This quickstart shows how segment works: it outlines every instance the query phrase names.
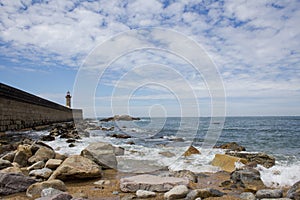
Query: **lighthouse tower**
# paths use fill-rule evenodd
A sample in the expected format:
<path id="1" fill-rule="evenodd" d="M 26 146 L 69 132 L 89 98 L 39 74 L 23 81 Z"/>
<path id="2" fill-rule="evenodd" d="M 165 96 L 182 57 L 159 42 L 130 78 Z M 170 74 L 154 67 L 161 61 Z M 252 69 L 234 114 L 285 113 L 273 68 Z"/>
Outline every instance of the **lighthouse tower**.
<path id="1" fill-rule="evenodd" d="M 71 108 L 71 96 L 69 91 L 68 90 L 66 97 L 65 96 L 66 100 L 66 107 Z"/>

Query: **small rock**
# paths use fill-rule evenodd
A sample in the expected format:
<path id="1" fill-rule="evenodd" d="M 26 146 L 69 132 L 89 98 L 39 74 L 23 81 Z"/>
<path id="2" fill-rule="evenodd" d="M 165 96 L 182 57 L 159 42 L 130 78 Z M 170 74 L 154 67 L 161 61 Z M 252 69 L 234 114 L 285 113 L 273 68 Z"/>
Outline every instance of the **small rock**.
<path id="1" fill-rule="evenodd" d="M 33 177 L 39 178 L 46 179 L 50 177 L 52 173 L 52 170 L 48 168 L 42 168 L 44 169 L 39 169 L 30 171 L 29 176 L 35 176 Z"/>
<path id="2" fill-rule="evenodd" d="M 114 195 L 118 195 L 120 193 L 117 191 L 113 191 L 112 194 Z"/>
<path id="3" fill-rule="evenodd" d="M 226 193 L 221 192 L 218 190 L 210 188 L 205 188 L 207 189 L 197 189 L 193 190 L 190 192 L 188 194 L 186 198 L 188 200 L 193 200 L 200 197 L 201 198 L 217 197 L 221 197 Z"/>
<path id="4" fill-rule="evenodd" d="M 54 141 L 55 139 L 55 137 L 51 135 L 45 135 L 41 137 L 41 140 L 44 141 Z"/>
<path id="5" fill-rule="evenodd" d="M 50 180 L 46 181 L 37 183 L 34 184 L 29 186 L 26 192 L 26 195 L 30 198 L 36 198 L 40 196 L 43 189 L 50 188 L 52 188 L 63 191 L 66 191 L 66 187 L 64 183 L 62 181 L 58 180 Z"/>
<path id="6" fill-rule="evenodd" d="M 73 143 L 71 143 L 67 146 L 71 148 L 77 146 Z"/>
<path id="7" fill-rule="evenodd" d="M 109 185 L 111 182 L 108 180 L 100 180 L 96 182 L 93 183 L 96 185 Z"/>
<path id="8" fill-rule="evenodd" d="M 136 196 L 139 198 L 146 198 L 155 197 L 156 195 L 156 193 L 154 192 L 149 191 L 145 190 L 139 190 L 137 191 L 136 192 Z"/>
<path id="9" fill-rule="evenodd" d="M 30 171 L 33 170 L 38 169 L 42 169 L 45 165 L 44 161 L 39 161 L 33 164 L 29 167 L 26 169 Z"/>
<path id="10" fill-rule="evenodd" d="M 71 200 L 73 197 L 69 194 L 65 192 L 63 192 L 52 196 L 46 197 L 37 198 L 36 200 Z"/>
<path id="11" fill-rule="evenodd" d="M 187 150 L 183 155 L 183 156 L 187 157 L 192 155 L 193 154 L 200 154 L 200 151 L 199 150 L 192 146 L 190 146 Z"/>
<path id="12" fill-rule="evenodd" d="M 128 195 L 127 195 L 121 198 L 121 200 L 129 200 L 136 199 L 136 196 L 132 194 Z"/>
<path id="13" fill-rule="evenodd" d="M 173 172 L 171 174 L 176 177 L 183 178 L 185 177 L 186 178 L 190 180 L 191 181 L 196 183 L 197 181 L 197 175 L 194 173 L 188 170 L 181 170 Z"/>
<path id="14" fill-rule="evenodd" d="M 289 189 L 287 193 L 287 197 L 292 199 L 299 200 L 300 200 L 300 181 L 297 182 Z"/>
<path id="15" fill-rule="evenodd" d="M 63 191 L 56 189 L 49 187 L 51 188 L 46 188 L 41 191 L 41 197 L 45 197 L 54 196 L 54 195 L 62 193 Z"/>
<path id="16" fill-rule="evenodd" d="M 187 186 L 183 185 L 179 185 L 172 188 L 172 189 L 164 194 L 164 199 L 169 200 L 178 199 L 186 197 L 187 193 L 188 195 L 189 190 L 188 190 Z"/>
<path id="17" fill-rule="evenodd" d="M 63 160 L 57 159 L 49 159 L 46 164 L 45 167 L 51 169 L 55 169 L 61 165 L 62 161 Z"/>
<path id="18" fill-rule="evenodd" d="M 2 159 L 0 159 L 0 170 L 8 167 L 11 167 L 12 165 L 10 161 Z"/>
<path id="19" fill-rule="evenodd" d="M 262 198 L 264 199 L 259 199 L 262 200 L 293 200 L 289 198 Z M 298 200 L 300 199 L 296 199 L 294 200 Z"/>
<path id="20" fill-rule="evenodd" d="M 71 138 L 72 139 L 68 139 L 67 138 L 66 143 L 75 143 L 77 141 L 75 139 Z"/>
<path id="21" fill-rule="evenodd" d="M 241 193 L 239 197 L 241 198 L 239 199 L 246 200 L 256 200 L 255 195 L 253 193 L 249 192 L 245 192 Z"/>
<path id="22" fill-rule="evenodd" d="M 263 190 L 258 190 L 256 193 L 256 198 L 262 199 L 263 198 L 279 198 L 283 197 L 283 191 L 279 189 L 271 190 L 273 189 L 261 189 Z"/>

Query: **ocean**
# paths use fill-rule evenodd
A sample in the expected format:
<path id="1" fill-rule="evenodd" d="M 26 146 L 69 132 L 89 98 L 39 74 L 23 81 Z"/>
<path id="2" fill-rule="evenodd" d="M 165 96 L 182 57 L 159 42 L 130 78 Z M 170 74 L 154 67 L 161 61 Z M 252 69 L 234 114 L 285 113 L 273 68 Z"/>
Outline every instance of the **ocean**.
<path id="1" fill-rule="evenodd" d="M 64 139 L 58 138 L 54 141 L 46 142 L 58 152 L 64 154 L 78 154 L 91 142 L 103 141 L 122 147 L 126 150 L 125 155 L 118 157 L 118 170 L 128 172 L 147 173 L 156 170 L 167 168 L 171 170 L 177 170 L 186 169 L 195 172 L 216 172 L 221 169 L 210 165 L 216 153 L 225 153 L 222 149 L 211 148 L 207 149 L 202 146 L 204 140 L 211 125 L 215 131 L 212 142 L 217 141 L 216 145 L 231 142 L 236 142 L 245 147 L 247 152 L 263 152 L 272 155 L 276 158 L 276 165 L 268 169 L 260 165 L 256 168 L 260 171 L 262 179 L 267 186 L 278 187 L 290 186 L 295 182 L 300 180 L 300 117 L 226 117 L 224 124 L 218 123 L 210 124 L 211 118 L 207 117 L 195 118 L 180 118 L 172 117 L 170 118 L 142 118 L 138 121 L 99 122 L 99 119 L 95 120 L 89 120 L 90 125 L 91 124 L 108 128 L 114 126 L 114 131 L 88 130 L 90 137 L 84 137 L 75 143 L 76 147 L 70 148 Z M 200 150 L 201 154 L 184 158 L 182 155 L 191 144 Z M 36 137 L 48 134 L 48 131 L 30 131 L 25 133 L 29 136 Z M 130 135 L 132 138 L 121 139 L 110 136 L 113 134 L 123 134 Z M 218 131 L 220 131 L 220 135 L 218 138 Z"/>

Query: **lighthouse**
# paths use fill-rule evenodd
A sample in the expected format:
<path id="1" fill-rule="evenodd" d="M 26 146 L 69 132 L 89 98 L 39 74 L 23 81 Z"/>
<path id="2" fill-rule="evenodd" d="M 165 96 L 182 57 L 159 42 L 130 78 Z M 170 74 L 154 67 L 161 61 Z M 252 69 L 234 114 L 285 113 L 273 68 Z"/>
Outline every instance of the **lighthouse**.
<path id="1" fill-rule="evenodd" d="M 69 91 L 68 90 L 66 97 L 65 96 L 66 100 L 66 107 L 71 108 L 71 96 Z"/>

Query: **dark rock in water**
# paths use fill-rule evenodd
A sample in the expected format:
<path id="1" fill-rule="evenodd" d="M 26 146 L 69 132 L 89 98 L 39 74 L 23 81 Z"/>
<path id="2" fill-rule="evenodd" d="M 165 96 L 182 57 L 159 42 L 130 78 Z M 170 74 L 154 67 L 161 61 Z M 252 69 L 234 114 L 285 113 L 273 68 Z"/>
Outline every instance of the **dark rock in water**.
<path id="1" fill-rule="evenodd" d="M 233 183 L 244 188 L 245 188 L 245 190 L 250 192 L 254 192 L 260 189 L 264 189 L 265 187 L 265 186 L 261 179 L 259 171 L 255 169 L 251 168 L 246 168 L 248 169 L 237 170 L 232 173 L 231 172 L 231 177 L 230 177 Z"/>
<path id="2" fill-rule="evenodd" d="M 192 146 L 191 145 L 183 155 L 183 156 L 187 156 L 186 157 L 193 155 L 191 154 L 200 154 L 200 151 L 194 147 Z"/>
<path id="3" fill-rule="evenodd" d="M 72 139 L 68 139 L 67 138 L 66 143 L 75 143 L 77 141 L 75 139 L 71 138 Z"/>
<path id="4" fill-rule="evenodd" d="M 186 198 L 188 200 L 193 200 L 197 198 L 201 198 L 205 199 L 203 198 L 216 197 L 221 197 L 226 194 L 218 190 L 210 188 L 206 188 L 204 189 L 197 189 L 193 190 L 190 192 L 188 194 Z"/>
<path id="5" fill-rule="evenodd" d="M 235 152 L 229 151 L 231 152 L 226 152 L 227 155 L 235 156 L 236 157 L 243 158 L 249 161 L 250 162 L 254 162 L 258 164 L 262 165 L 267 168 L 269 168 L 275 165 L 275 158 L 272 156 L 268 155 L 264 153 L 260 153 L 242 152 Z"/>
<path id="6" fill-rule="evenodd" d="M 215 146 L 215 148 L 228 149 L 234 151 L 246 151 L 246 148 L 240 145 L 235 142 L 231 142 L 229 143 L 223 144 L 219 146 Z"/>
<path id="7" fill-rule="evenodd" d="M 124 134 L 112 134 L 111 137 L 113 137 L 121 139 L 126 139 L 131 138 L 131 136 Z"/>
<path id="8" fill-rule="evenodd" d="M 271 190 L 273 189 L 261 189 L 263 190 L 259 190 L 256 192 L 256 196 L 258 199 L 267 198 L 279 198 L 283 197 L 283 191 L 279 189 Z"/>
<path id="9" fill-rule="evenodd" d="M 0 173 L 0 195 L 7 195 L 25 191 L 31 185 L 36 182 L 36 180 L 26 176 L 22 174 L 6 173 Z"/>
<path id="10" fill-rule="evenodd" d="M 55 139 L 55 137 L 51 135 L 44 135 L 46 136 L 42 136 L 41 139 L 43 141 L 54 141 Z"/>
<path id="11" fill-rule="evenodd" d="M 125 144 L 134 145 L 136 144 L 132 141 L 128 141 L 129 142 L 125 142 L 127 143 Z"/>
<path id="12" fill-rule="evenodd" d="M 105 127 L 101 127 L 101 130 L 104 131 L 113 131 L 114 130 L 114 126 L 113 126 L 109 128 Z"/>
<path id="13" fill-rule="evenodd" d="M 113 117 L 106 118 L 99 120 L 103 122 L 116 121 L 128 121 L 139 120 L 141 119 L 137 117 L 133 117 L 128 115 L 116 115 Z"/>
<path id="14" fill-rule="evenodd" d="M 70 143 L 68 147 L 70 147 L 71 148 L 76 146 L 74 143 Z"/>
<path id="15" fill-rule="evenodd" d="M 292 199 L 299 200 L 300 200 L 300 181 L 297 182 L 289 189 L 287 193 L 287 197 Z"/>

